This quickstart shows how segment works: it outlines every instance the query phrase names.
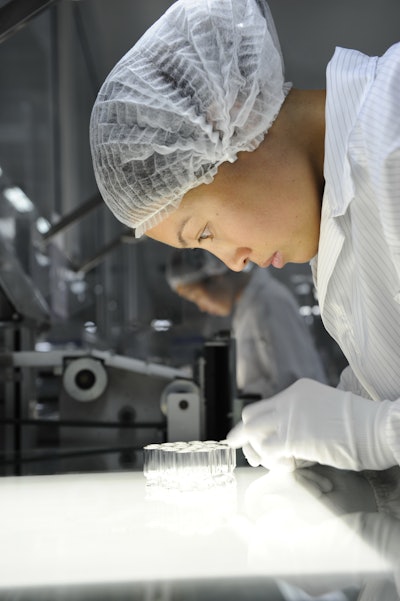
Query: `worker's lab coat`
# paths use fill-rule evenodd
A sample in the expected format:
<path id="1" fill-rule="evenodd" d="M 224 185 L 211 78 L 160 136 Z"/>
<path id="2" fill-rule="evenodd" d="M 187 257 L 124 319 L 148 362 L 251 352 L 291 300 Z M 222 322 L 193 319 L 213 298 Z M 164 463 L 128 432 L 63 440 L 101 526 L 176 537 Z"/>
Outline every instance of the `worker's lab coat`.
<path id="1" fill-rule="evenodd" d="M 341 379 L 340 387 L 372 399 L 394 401 L 385 428 L 385 437 L 396 458 L 400 464 L 400 329 L 400 44 L 391 47 L 382 58 L 370 58 L 356 51 L 337 49 L 327 71 L 326 139 L 325 148 L 325 185 L 318 256 L 312 261 L 312 265 L 323 321 L 328 331 L 339 344 L 349 363 Z"/>
<path id="2" fill-rule="evenodd" d="M 326 381 L 324 369 L 309 329 L 299 311 L 299 307 L 294 296 L 287 287 L 272 276 L 269 270 L 255 267 L 250 280 L 235 306 L 232 325 L 236 340 L 237 364 L 237 381 L 238 391 L 243 394 L 258 394 L 263 398 L 267 398 L 287 387 L 300 377 L 308 377 L 324 382 Z"/>

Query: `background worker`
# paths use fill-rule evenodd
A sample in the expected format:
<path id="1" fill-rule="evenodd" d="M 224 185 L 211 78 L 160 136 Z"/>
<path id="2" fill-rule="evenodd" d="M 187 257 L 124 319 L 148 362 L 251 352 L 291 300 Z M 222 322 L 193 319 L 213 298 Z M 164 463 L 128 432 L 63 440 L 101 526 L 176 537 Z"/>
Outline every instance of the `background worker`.
<path id="1" fill-rule="evenodd" d="M 281 391 L 300 378 L 307 377 L 326 383 L 325 371 L 311 334 L 299 312 L 299 307 L 292 293 L 267 270 L 251 265 L 245 270 L 239 273 L 231 271 L 218 259 L 206 251 L 186 249 L 173 252 L 167 265 L 166 276 L 171 287 L 178 295 L 196 304 L 201 311 L 218 316 L 230 316 L 232 333 L 236 341 L 236 381 L 239 394 L 244 397 L 267 398 Z"/>

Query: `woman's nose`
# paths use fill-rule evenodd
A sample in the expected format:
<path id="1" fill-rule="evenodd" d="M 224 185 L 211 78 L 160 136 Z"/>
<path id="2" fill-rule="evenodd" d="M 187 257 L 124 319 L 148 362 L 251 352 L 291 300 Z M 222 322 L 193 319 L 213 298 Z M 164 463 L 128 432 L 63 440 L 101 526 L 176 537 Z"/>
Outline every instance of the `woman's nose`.
<path id="1" fill-rule="evenodd" d="M 222 259 L 224 262 L 231 270 L 239 272 L 243 270 L 246 265 L 249 261 L 249 257 L 251 252 L 251 250 L 247 248 L 237 248 L 234 253 Z"/>

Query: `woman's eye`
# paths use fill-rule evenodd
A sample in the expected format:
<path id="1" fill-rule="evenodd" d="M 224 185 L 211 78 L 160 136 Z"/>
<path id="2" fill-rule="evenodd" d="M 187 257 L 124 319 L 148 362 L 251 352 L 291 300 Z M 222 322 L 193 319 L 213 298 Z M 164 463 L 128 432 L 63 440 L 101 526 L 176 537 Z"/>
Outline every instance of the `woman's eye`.
<path id="1" fill-rule="evenodd" d="M 207 239 L 211 237 L 211 231 L 210 231 L 208 226 L 206 226 L 199 237 L 198 240 L 199 243 L 203 240 Z"/>

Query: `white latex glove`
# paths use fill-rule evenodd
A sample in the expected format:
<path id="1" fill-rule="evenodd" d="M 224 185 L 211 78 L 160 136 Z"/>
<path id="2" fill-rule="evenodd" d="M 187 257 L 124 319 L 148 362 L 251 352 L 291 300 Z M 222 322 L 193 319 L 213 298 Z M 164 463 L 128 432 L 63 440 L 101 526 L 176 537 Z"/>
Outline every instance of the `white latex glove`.
<path id="1" fill-rule="evenodd" d="M 394 456 L 386 441 L 386 428 L 391 402 L 387 401 L 378 402 L 365 399 L 352 393 L 336 389 L 306 378 L 299 380 L 285 390 L 271 398 L 250 404 L 243 409 L 241 422 L 232 429 L 227 438 L 227 442 L 234 448 L 243 447 L 243 452 L 251 466 L 262 465 L 268 469 L 280 467 L 290 471 L 314 463 L 321 463 L 342 469 L 359 470 L 381 470 L 397 464 Z"/>

